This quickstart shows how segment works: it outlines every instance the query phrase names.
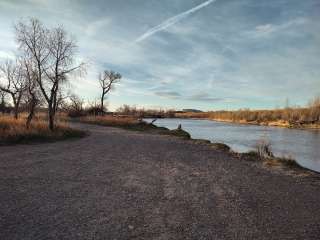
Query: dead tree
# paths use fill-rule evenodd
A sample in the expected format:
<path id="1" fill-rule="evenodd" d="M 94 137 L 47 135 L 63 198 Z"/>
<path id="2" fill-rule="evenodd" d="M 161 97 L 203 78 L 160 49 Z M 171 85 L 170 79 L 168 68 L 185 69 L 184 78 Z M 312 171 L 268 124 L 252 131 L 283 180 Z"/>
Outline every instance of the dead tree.
<path id="1" fill-rule="evenodd" d="M 26 96 L 28 112 L 28 116 L 26 122 L 26 127 L 29 128 L 32 120 L 34 116 L 36 107 L 40 102 L 40 95 L 39 88 L 37 82 L 37 76 L 35 68 L 32 64 L 32 61 L 28 61 L 26 58 L 23 62 L 24 62 L 24 70 L 26 82 Z"/>
<path id="2" fill-rule="evenodd" d="M 69 98 L 69 104 L 67 104 L 66 109 L 70 117 L 79 117 L 83 116 L 84 112 L 84 100 L 82 99 L 78 96 L 74 94 L 72 94 Z"/>
<path id="3" fill-rule="evenodd" d="M 10 61 L 9 60 L 4 63 L 0 65 L 0 76 L 4 83 L 0 83 L 0 90 L 10 95 L 11 96 L 14 108 L 14 116 L 17 120 L 19 112 L 19 108 L 21 101 L 21 99 L 26 88 L 25 80 L 22 71 L 22 67 L 21 62 L 17 60 L 16 62 Z"/>
<path id="4" fill-rule="evenodd" d="M 16 25 L 16 37 L 19 44 L 20 48 L 24 53 L 24 55 L 30 57 L 35 64 L 37 77 L 36 80 L 43 97 L 47 104 L 49 123 L 49 129 L 53 131 L 59 96 L 57 95 L 67 80 L 69 75 L 77 70 L 81 70 L 84 64 L 74 65 L 74 59 L 75 51 L 77 47 L 74 41 L 70 39 L 65 30 L 61 27 L 50 29 L 45 28 L 39 20 L 31 18 L 28 24 L 20 23 Z"/>
<path id="5" fill-rule="evenodd" d="M 113 71 L 110 71 L 106 70 L 101 74 L 99 76 L 99 80 L 102 91 L 101 98 L 101 105 L 100 103 L 101 112 L 104 113 L 104 101 L 107 93 L 112 90 L 113 87 L 115 83 L 119 82 L 122 76 L 120 74 Z"/>
<path id="6" fill-rule="evenodd" d="M 0 110 L 3 114 L 7 111 L 7 107 L 6 96 L 8 94 L 0 89 Z"/>

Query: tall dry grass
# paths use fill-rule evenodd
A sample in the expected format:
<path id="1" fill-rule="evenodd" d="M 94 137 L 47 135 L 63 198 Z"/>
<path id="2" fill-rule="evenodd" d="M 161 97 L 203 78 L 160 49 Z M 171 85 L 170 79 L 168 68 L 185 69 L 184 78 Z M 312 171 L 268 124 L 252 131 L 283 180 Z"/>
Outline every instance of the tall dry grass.
<path id="1" fill-rule="evenodd" d="M 46 141 L 63 139 L 71 137 L 80 137 L 86 134 L 82 131 L 70 128 L 66 121 L 61 121 L 57 122 L 57 126 L 55 131 L 50 131 L 46 120 L 44 115 L 38 115 L 31 123 L 30 127 L 26 129 L 26 121 L 25 116 L 23 113 L 18 120 L 9 115 L 0 115 L 0 145 L 15 143 L 25 143 L 37 141 Z"/>
<path id="2" fill-rule="evenodd" d="M 107 115 L 105 116 L 90 116 L 82 117 L 80 118 L 80 122 L 95 124 L 107 126 L 124 127 L 128 127 L 137 125 L 141 124 L 141 122 L 138 118 L 129 116 L 113 116 Z"/>

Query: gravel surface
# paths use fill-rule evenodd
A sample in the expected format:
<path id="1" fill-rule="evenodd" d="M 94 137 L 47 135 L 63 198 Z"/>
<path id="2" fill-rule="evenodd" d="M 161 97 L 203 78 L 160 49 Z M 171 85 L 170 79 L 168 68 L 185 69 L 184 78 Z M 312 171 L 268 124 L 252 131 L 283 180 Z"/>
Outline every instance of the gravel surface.
<path id="1" fill-rule="evenodd" d="M 215 151 L 206 146 L 173 137 L 154 135 L 98 126 L 78 124 L 79 128 L 90 130 L 90 136 L 81 139 L 41 144 L 8 146 L 0 147 L 0 240 L 15 239 L 131 239 L 304 239 L 320 239 L 320 180 L 316 176 L 308 177 L 294 176 L 264 168 L 252 162 L 240 160 L 227 153 Z"/>

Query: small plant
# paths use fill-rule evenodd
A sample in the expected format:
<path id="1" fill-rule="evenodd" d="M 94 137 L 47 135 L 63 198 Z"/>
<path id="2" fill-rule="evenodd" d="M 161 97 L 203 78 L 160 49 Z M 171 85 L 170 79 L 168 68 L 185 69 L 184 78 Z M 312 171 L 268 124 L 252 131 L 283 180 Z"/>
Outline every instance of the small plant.
<path id="1" fill-rule="evenodd" d="M 260 140 L 259 140 L 256 145 L 256 151 L 259 157 L 262 158 L 273 158 L 274 156 L 274 155 L 271 148 L 271 143 L 267 140 L 264 138 Z"/>

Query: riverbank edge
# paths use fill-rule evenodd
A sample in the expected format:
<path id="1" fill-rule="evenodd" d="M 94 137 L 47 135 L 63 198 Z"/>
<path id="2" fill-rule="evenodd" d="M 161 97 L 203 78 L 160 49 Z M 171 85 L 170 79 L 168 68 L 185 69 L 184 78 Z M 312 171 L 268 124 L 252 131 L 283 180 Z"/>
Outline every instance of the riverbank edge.
<path id="1" fill-rule="evenodd" d="M 300 165 L 296 160 L 287 158 L 273 157 L 268 157 L 260 156 L 257 151 L 251 151 L 243 153 L 233 151 L 230 146 L 224 143 L 215 142 L 215 143 L 205 139 L 193 139 L 190 134 L 179 125 L 177 129 L 171 130 L 165 127 L 161 127 L 157 126 L 152 123 L 149 123 L 143 120 L 138 122 L 137 124 L 119 125 L 109 125 L 105 123 L 97 121 L 98 122 L 86 121 L 77 118 L 76 122 L 103 126 L 110 127 L 115 127 L 131 131 L 142 132 L 152 134 L 156 134 L 177 137 L 192 143 L 197 144 L 205 145 L 217 151 L 223 152 L 229 154 L 230 154 L 240 160 L 251 161 L 249 162 L 259 163 L 264 166 L 270 169 L 279 169 L 285 172 L 292 171 L 296 174 L 315 174 L 319 175 L 320 173 L 316 171 L 306 168 Z"/>
<path id="2" fill-rule="evenodd" d="M 297 175 L 301 174 L 312 175 L 317 174 L 315 175 L 320 176 L 320 173 L 314 170 L 301 166 L 295 159 L 283 157 L 269 156 L 261 156 L 257 151 L 253 150 L 243 153 L 232 150 L 230 146 L 224 143 L 214 142 L 204 139 L 195 139 L 191 138 L 187 139 L 194 144 L 202 144 L 214 149 L 216 151 L 224 152 L 233 156 L 240 160 L 247 161 L 259 164 L 264 167 L 266 167 L 269 169 L 275 169 L 280 170 L 287 173 L 289 172 Z"/>

